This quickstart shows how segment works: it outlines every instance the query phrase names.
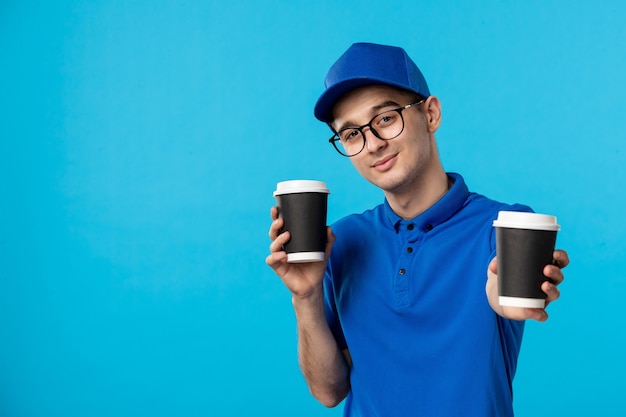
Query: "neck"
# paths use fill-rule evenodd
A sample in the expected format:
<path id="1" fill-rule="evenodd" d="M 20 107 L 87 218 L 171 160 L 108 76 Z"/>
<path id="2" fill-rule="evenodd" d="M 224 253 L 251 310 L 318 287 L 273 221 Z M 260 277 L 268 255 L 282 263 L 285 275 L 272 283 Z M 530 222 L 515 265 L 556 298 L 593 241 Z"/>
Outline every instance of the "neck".
<path id="1" fill-rule="evenodd" d="M 398 191 L 386 191 L 385 195 L 393 211 L 401 217 L 405 219 L 410 219 L 415 217 L 427 210 L 443 197 L 444 194 L 448 191 L 452 184 L 449 180 L 443 168 L 439 165 L 438 169 L 434 170 L 432 174 L 420 176 L 409 189 Z"/>

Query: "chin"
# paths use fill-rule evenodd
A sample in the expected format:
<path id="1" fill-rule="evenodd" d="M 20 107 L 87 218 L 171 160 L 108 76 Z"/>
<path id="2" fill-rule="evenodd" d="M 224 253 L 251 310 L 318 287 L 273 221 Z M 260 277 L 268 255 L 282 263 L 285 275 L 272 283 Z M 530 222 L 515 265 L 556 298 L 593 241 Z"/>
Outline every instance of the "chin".
<path id="1" fill-rule="evenodd" d="M 401 188 L 403 184 L 401 180 L 389 178 L 374 178 L 369 180 L 369 182 L 386 192 L 392 192 Z"/>

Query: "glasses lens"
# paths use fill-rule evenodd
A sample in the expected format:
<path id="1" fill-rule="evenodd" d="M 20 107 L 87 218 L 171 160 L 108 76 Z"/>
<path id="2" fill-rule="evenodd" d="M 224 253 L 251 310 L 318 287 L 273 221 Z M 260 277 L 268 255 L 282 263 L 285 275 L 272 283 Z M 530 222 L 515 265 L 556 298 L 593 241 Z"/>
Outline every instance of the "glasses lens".
<path id="1" fill-rule="evenodd" d="M 345 128 L 339 131 L 331 140 L 338 152 L 346 156 L 353 156 L 359 153 L 364 149 L 366 141 L 362 129 L 369 126 L 372 133 L 377 137 L 384 140 L 394 139 L 402 133 L 404 127 L 404 123 L 401 111 L 406 107 L 398 109 L 390 110 L 382 113 L 374 117 L 368 124 L 358 128 L 355 127 Z"/>
<path id="2" fill-rule="evenodd" d="M 383 113 L 375 117 L 371 124 L 372 128 L 377 134 L 379 138 L 387 140 L 397 137 L 403 131 L 403 119 L 401 113 L 396 110 L 392 110 Z"/>
<path id="3" fill-rule="evenodd" d="M 339 152 L 347 156 L 351 156 L 355 155 L 361 151 L 364 146 L 365 140 L 360 130 L 355 128 L 348 128 L 342 130 L 338 132 L 337 136 L 339 140 L 334 142 L 337 146 Z"/>

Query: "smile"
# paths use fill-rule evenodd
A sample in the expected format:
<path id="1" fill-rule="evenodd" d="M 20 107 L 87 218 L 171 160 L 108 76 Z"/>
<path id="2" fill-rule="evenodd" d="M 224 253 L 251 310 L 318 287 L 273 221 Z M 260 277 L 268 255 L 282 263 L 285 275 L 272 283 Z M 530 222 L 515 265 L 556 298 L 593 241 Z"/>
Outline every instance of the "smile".
<path id="1" fill-rule="evenodd" d="M 373 166 L 373 168 L 377 170 L 378 171 L 385 171 L 389 169 L 394 165 L 396 160 L 397 160 L 397 155 L 392 155 L 375 162 Z"/>

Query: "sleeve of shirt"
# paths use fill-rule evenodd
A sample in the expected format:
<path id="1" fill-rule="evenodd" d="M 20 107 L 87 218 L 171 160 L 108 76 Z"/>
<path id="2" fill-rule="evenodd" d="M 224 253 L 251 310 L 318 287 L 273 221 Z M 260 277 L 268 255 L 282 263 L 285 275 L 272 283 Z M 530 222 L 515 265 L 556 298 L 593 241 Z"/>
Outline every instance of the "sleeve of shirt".
<path id="1" fill-rule="evenodd" d="M 332 274 L 332 270 L 329 263 L 324 279 L 324 300 L 326 319 L 330 329 L 338 345 L 341 350 L 348 349 L 341 325 L 338 314 L 335 300 Z"/>

